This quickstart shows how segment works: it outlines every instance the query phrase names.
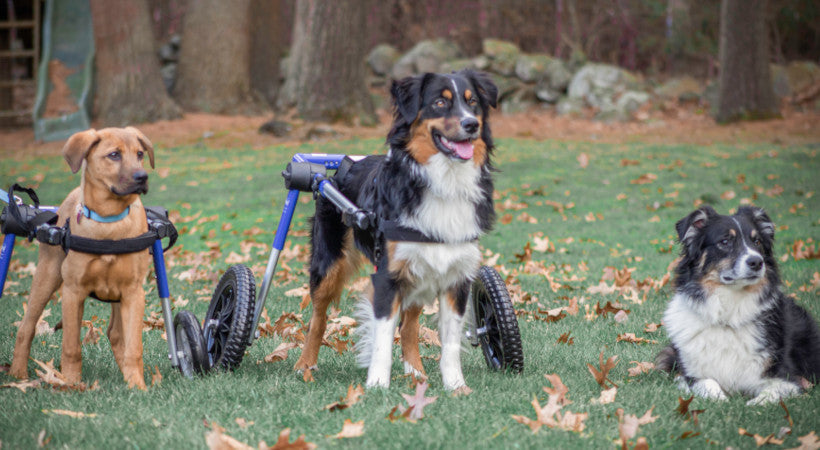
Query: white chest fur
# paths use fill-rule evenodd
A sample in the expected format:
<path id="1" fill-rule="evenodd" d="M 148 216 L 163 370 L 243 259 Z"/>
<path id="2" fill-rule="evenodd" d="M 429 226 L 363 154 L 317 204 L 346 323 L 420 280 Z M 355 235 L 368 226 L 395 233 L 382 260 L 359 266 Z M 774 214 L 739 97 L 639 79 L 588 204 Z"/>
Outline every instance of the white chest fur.
<path id="1" fill-rule="evenodd" d="M 679 293 L 670 302 L 664 316 L 664 323 L 671 341 L 677 348 L 688 376 L 700 379 L 714 379 L 726 392 L 741 392 L 755 395 L 763 386 L 763 374 L 770 356 L 765 352 L 761 325 L 754 318 L 762 311 L 756 295 L 742 294 L 732 290 L 721 288 L 702 302 L 698 303 Z"/>
<path id="2" fill-rule="evenodd" d="M 410 272 L 415 279 L 414 289 L 404 301 L 409 302 L 430 302 L 448 289 L 475 277 L 480 263 L 481 257 L 477 242 L 470 240 L 478 237 L 481 232 L 475 206 L 481 199 L 482 192 L 479 183 L 482 168 L 477 166 L 471 161 L 458 161 L 436 153 L 420 171 L 429 183 L 418 208 L 399 219 L 402 225 L 414 228 L 448 243 L 420 243 L 404 242 L 397 244 L 394 259 L 406 261 Z"/>

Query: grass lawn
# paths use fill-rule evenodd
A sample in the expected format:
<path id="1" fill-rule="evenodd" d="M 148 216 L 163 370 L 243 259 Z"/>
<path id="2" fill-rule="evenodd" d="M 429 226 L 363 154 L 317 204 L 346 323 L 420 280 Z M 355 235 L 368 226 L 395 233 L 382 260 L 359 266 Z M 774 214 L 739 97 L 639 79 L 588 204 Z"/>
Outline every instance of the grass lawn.
<path id="1" fill-rule="evenodd" d="M 145 392 L 126 389 L 105 337 L 84 346 L 83 380 L 89 385 L 98 380 L 98 389 L 82 392 L 56 390 L 44 385 L 24 391 L 11 387 L 0 389 L 0 440 L 4 448 L 31 448 L 44 440 L 50 448 L 202 448 L 214 423 L 228 435 L 255 448 L 262 439 L 271 446 L 285 427 L 320 447 L 415 448 L 610 448 L 620 445 L 619 417 L 650 414 L 654 421 L 641 426 L 628 445 L 644 437 L 651 447 L 754 447 L 754 438 L 738 434 L 739 427 L 764 437 L 791 426 L 791 434 L 782 435 L 784 448 L 799 446 L 798 438 L 820 430 L 820 390 L 815 389 L 782 405 L 747 407 L 739 396 L 722 403 L 695 398 L 688 410 L 703 410 L 694 417 L 678 413 L 682 394 L 665 374 L 653 371 L 632 375 L 628 370 L 651 360 L 666 341 L 665 330 L 647 331 L 647 325 L 659 323 L 672 290 L 663 280 L 677 254 L 674 225 L 700 202 L 710 203 L 724 215 L 748 201 L 765 208 L 776 223 L 776 250 L 787 291 L 819 318 L 820 262 L 792 249 L 801 242 L 817 253 L 820 232 L 820 146 L 592 144 L 501 139 L 495 156 L 498 224 L 481 242 L 487 256 L 505 276 L 516 300 L 525 358 L 523 374 L 489 372 L 480 350 L 466 346 L 461 361 L 472 395 L 454 398 L 442 390 L 436 346 L 425 345 L 422 350 L 430 380 L 427 395 L 439 398 L 423 409 L 424 417 L 415 423 L 386 419 L 413 389 L 401 373 L 398 346 L 394 352 L 393 381 L 389 389 L 367 391 L 358 403 L 336 412 L 324 408 L 345 395 L 349 386 L 365 382 L 366 371 L 355 366 L 355 354 L 322 347 L 316 381 L 308 384 L 291 370 L 301 350 L 292 350 L 284 362 L 263 361 L 284 339 L 277 335 L 263 337 L 250 347 L 241 366 L 234 373 L 218 373 L 191 381 L 170 367 L 163 331 L 147 327 L 143 335 L 147 382 L 158 369 L 162 381 Z M 382 151 L 381 140 L 352 140 L 296 147 L 211 149 L 204 146 L 158 148 L 146 203 L 172 209 L 181 237 L 167 258 L 175 310 L 188 309 L 203 318 L 217 279 L 232 264 L 240 260 L 253 268 L 259 284 L 285 196 L 280 172 L 293 152 L 360 153 Z M 266 302 L 267 313 L 273 322 L 287 311 L 309 317 L 310 307 L 300 311 L 301 294 L 293 290 L 307 283 L 303 266 L 306 224 L 313 204 L 304 194 L 291 231 L 289 252 Z M 79 181 L 59 156 L 23 161 L 0 160 L 0 187 L 16 182 L 35 186 L 44 204 L 57 204 Z M 0 306 L 0 365 L 11 362 L 16 327 L 30 288 L 37 246 L 18 239 L 13 265 Z M 532 401 L 546 404 L 549 374 L 557 374 L 568 389 L 562 413 L 587 413 L 581 432 L 543 427 L 535 433 L 511 416 L 535 417 Z M 618 359 L 607 378 L 618 388 L 614 402 L 600 404 L 601 389 L 586 364 L 597 366 L 600 354 Z M 31 357 L 58 366 L 62 332 L 36 336 Z M 84 314 L 94 327 L 106 330 L 109 306 L 89 299 Z M 363 436 L 345 439 L 335 438 L 347 420 L 364 422 Z M 160 305 L 151 280 L 147 313 L 159 317 Z M 608 302 L 629 311 L 625 316 L 595 311 Z M 340 304 L 341 315 L 351 315 L 354 293 L 346 293 Z M 61 318 L 59 304 L 52 301 L 46 321 L 53 326 Z M 553 320 L 558 309 L 578 302 L 578 312 Z M 613 291 L 613 272 L 626 288 Z M 434 317 L 425 315 L 424 325 L 436 329 Z M 0 385 L 17 381 L 0 372 Z M 617 339 L 631 332 L 639 343 Z M 54 410 L 84 413 L 79 419 Z"/>

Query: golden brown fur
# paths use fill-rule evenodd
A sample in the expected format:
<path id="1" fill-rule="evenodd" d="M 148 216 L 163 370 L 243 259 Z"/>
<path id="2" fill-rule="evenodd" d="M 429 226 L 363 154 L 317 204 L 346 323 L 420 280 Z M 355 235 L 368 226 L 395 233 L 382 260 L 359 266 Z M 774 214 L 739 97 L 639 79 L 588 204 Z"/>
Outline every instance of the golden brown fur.
<path id="1" fill-rule="evenodd" d="M 142 354 L 142 332 L 145 298 L 143 283 L 148 272 L 150 259 L 148 250 L 122 255 L 95 255 L 70 251 L 66 254 L 62 248 L 42 244 L 27 309 L 17 335 L 10 374 L 19 378 L 27 378 L 27 367 L 35 326 L 52 294 L 62 285 L 62 312 L 63 336 L 61 371 L 70 383 L 79 383 L 81 379 L 82 357 L 80 334 L 85 299 L 92 293 L 102 300 L 112 301 L 112 311 L 107 334 L 117 363 L 129 387 L 145 388 Z M 65 158 L 74 174 L 82 169 L 81 185 L 69 194 L 60 206 L 58 212 L 60 227 L 68 221 L 72 235 L 95 239 L 118 239 L 135 237 L 147 232 L 146 214 L 135 188 L 135 178 L 144 173 L 142 154 L 147 154 L 152 168 L 154 164 L 153 145 L 138 129 L 129 127 L 89 130 L 74 134 L 62 149 Z M 130 206 L 130 213 L 121 220 L 109 223 L 98 222 L 78 214 L 82 204 L 102 216 L 114 216 L 123 212 Z M 120 156 L 118 160 L 109 156 L 116 151 Z"/>

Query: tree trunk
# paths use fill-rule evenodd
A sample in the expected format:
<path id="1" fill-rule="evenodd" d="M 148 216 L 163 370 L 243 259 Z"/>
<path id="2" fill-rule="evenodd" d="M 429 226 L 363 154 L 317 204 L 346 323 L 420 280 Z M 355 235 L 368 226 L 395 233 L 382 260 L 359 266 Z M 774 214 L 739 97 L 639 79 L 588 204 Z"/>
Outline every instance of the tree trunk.
<path id="1" fill-rule="evenodd" d="M 375 118 L 373 104 L 366 86 L 366 68 L 365 61 L 367 41 L 366 18 L 371 2 L 363 0 L 297 0 L 294 29 L 286 81 L 280 94 L 279 107 L 295 106 L 299 115 L 306 120 L 321 121 L 341 121 L 352 123 L 357 119 L 364 124 L 374 124 Z"/>
<path id="2" fill-rule="evenodd" d="M 766 0 L 722 0 L 719 51 L 720 67 L 718 101 L 715 118 L 718 122 L 727 122 L 741 120 L 767 119 L 779 116 L 778 106 L 773 91 L 769 63 L 768 31 L 765 23 Z"/>
<path id="3" fill-rule="evenodd" d="M 250 83 L 250 62 L 251 40 L 250 24 L 251 0 L 189 0 L 184 20 L 177 78 L 173 94 L 185 110 L 225 114 L 255 114 L 263 110 L 257 94 L 252 91 Z"/>
<path id="4" fill-rule="evenodd" d="M 161 77 L 147 3 L 143 1 L 119 0 L 91 0 L 90 4 L 94 29 L 94 36 L 96 51 L 96 78 L 95 115 L 105 126 L 121 126 L 138 123 L 177 118 L 181 115 L 180 109 L 167 94 Z"/>
<path id="5" fill-rule="evenodd" d="M 288 27 L 286 10 L 290 11 L 293 6 L 291 0 L 251 0 L 251 28 L 250 80 L 252 89 L 260 93 L 270 105 L 274 104 L 282 76 L 280 72 L 280 62 L 288 48 L 287 43 L 290 37 L 286 31 Z"/>
<path id="6" fill-rule="evenodd" d="M 692 24 L 690 10 L 690 0 L 668 0 L 666 14 L 666 39 L 667 67 L 668 71 L 676 75 L 686 73 L 687 65 L 687 48 L 692 45 Z"/>

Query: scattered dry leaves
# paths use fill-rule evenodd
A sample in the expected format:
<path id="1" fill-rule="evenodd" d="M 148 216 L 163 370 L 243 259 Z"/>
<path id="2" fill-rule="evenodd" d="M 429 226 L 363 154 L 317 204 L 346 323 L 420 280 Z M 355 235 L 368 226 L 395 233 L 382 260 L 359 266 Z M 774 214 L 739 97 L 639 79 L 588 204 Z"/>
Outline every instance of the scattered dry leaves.
<path id="1" fill-rule="evenodd" d="M 345 397 L 341 398 L 337 401 L 327 405 L 323 408 L 329 411 L 339 411 L 347 408 L 358 402 L 361 396 L 364 395 L 364 390 L 361 384 L 355 387 L 351 384 L 348 388 L 347 393 Z"/>
<path id="2" fill-rule="evenodd" d="M 626 342 L 638 344 L 646 344 L 644 343 L 653 344 L 657 344 L 657 341 L 639 337 L 636 336 L 635 333 L 623 333 L 618 335 L 615 342 Z"/>
<path id="3" fill-rule="evenodd" d="M 757 434 L 754 434 L 748 431 L 743 428 L 739 428 L 738 431 L 740 435 L 745 436 L 752 437 L 754 440 L 757 447 L 764 445 L 782 445 L 784 439 L 777 439 L 773 433 L 769 435 L 764 437 Z"/>

